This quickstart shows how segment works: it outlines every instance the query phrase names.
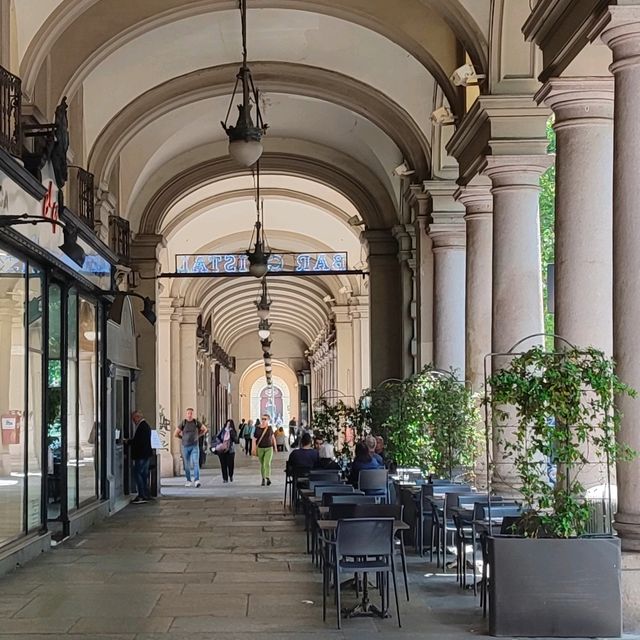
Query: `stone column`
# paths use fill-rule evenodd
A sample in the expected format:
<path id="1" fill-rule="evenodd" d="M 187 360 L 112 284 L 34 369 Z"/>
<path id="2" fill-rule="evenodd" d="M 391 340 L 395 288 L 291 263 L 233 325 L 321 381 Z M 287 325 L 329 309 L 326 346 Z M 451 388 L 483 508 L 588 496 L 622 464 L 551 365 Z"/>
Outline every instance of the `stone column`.
<path id="1" fill-rule="evenodd" d="M 361 315 L 359 311 L 352 308 L 350 310 L 350 316 L 352 324 L 352 329 L 353 339 L 352 343 L 353 379 L 353 394 L 357 403 L 362 393 L 363 388 L 362 381 L 362 340 Z"/>
<path id="2" fill-rule="evenodd" d="M 640 289 L 637 284 L 640 271 L 640 218 L 637 213 L 640 200 L 640 120 L 634 107 L 640 94 L 640 6 L 609 6 L 611 19 L 602 36 L 604 41 L 613 50 L 613 62 L 610 68 L 614 76 L 615 96 L 614 119 L 613 190 L 613 354 L 617 364 L 617 374 L 626 383 L 640 391 L 640 360 L 638 356 L 640 317 Z M 640 552 L 640 457 L 629 463 L 620 463 L 617 468 L 618 488 L 618 509 L 615 527 L 622 540 L 623 550 Z M 640 451 L 640 400 L 621 397 L 618 402 L 623 415 L 619 440 Z M 636 614 L 635 624 L 640 627 L 640 615 Z M 640 562 L 635 559 L 636 567 L 640 569 Z"/>
<path id="3" fill-rule="evenodd" d="M 553 161 L 553 156 L 490 156 L 486 158 L 484 172 L 492 181 L 493 204 L 492 339 L 492 352 L 505 353 L 523 338 L 543 332 L 543 312 L 538 198 L 540 177 Z M 523 349 L 543 343 L 543 339 L 539 337 L 522 345 Z"/>
<path id="4" fill-rule="evenodd" d="M 158 298 L 157 311 L 157 380 L 158 412 L 162 411 L 164 415 L 170 418 L 171 414 L 171 375 L 172 371 L 171 362 L 171 317 L 173 313 L 172 298 Z M 162 450 L 160 454 L 161 458 L 161 477 L 169 477 L 173 475 L 173 458 L 170 450 Z"/>
<path id="5" fill-rule="evenodd" d="M 171 452 L 173 460 L 173 471 L 174 475 L 180 475 L 181 471 L 181 462 L 180 441 L 172 436 L 176 427 L 180 422 L 182 418 L 181 403 L 181 389 L 180 360 L 181 356 L 180 325 L 182 318 L 182 311 L 180 307 L 183 301 L 177 298 L 174 302 L 174 308 L 173 313 L 170 318 L 170 404 L 168 416 L 171 422 L 170 426 L 171 432 L 169 439 L 171 443 Z"/>
<path id="6" fill-rule="evenodd" d="M 400 266 L 397 259 L 397 243 L 388 230 L 366 230 L 361 236 L 367 243 L 369 251 L 368 260 L 370 275 L 370 340 L 371 384 L 376 385 L 388 378 L 400 378 L 402 374 L 402 317 L 398 311 L 402 305 L 400 281 Z"/>
<path id="7" fill-rule="evenodd" d="M 403 225 L 398 225 L 392 229 L 399 247 L 398 258 L 400 266 L 401 294 L 402 304 L 401 308 L 402 332 L 402 363 L 403 379 L 411 376 L 414 372 L 414 361 L 412 353 L 412 343 L 414 339 L 414 325 L 412 316 L 413 294 L 413 273 L 409 263 L 414 255 L 412 238 Z"/>
<path id="8" fill-rule="evenodd" d="M 332 310 L 335 316 L 336 342 L 334 349 L 335 359 L 335 368 L 336 388 L 348 397 L 344 399 L 345 402 L 350 401 L 351 397 L 355 397 L 354 387 L 353 334 L 353 326 L 349 307 L 345 305 L 334 306 Z"/>
<path id="9" fill-rule="evenodd" d="M 433 309 L 434 297 L 433 293 L 434 275 L 434 261 L 432 241 L 428 234 L 429 216 L 428 218 L 429 198 L 428 194 L 422 192 L 422 186 L 412 185 L 411 190 L 417 201 L 417 213 L 415 223 L 416 251 L 416 277 L 417 349 L 417 368 L 419 372 L 425 366 L 433 362 Z"/>
<path id="10" fill-rule="evenodd" d="M 545 84 L 537 98 L 553 109 L 555 116 L 554 128 L 557 136 L 556 169 L 555 278 L 555 333 L 578 346 L 595 346 L 610 355 L 612 351 L 612 196 L 613 152 L 613 119 L 614 99 L 612 78 L 554 78 Z M 555 348 L 566 348 L 562 343 Z"/>
<path id="11" fill-rule="evenodd" d="M 474 391 L 479 392 L 484 388 L 484 378 L 485 356 L 491 353 L 492 269 L 492 219 L 493 199 L 489 180 L 479 176 L 469 185 L 458 190 L 454 196 L 466 207 L 466 283 L 465 322 L 466 326 L 465 345 L 465 377 Z"/>
<path id="12" fill-rule="evenodd" d="M 154 427 L 158 424 L 159 417 L 156 393 L 157 386 L 156 373 L 156 336 L 155 327 L 136 313 L 136 328 L 139 336 L 138 341 L 138 363 L 141 370 L 139 379 L 136 384 L 136 400 L 137 408 L 141 410 Z M 163 236 L 152 234 L 136 236 L 131 248 L 131 259 L 132 269 L 139 274 L 139 281 L 134 292 L 150 298 L 154 303 L 156 299 L 156 279 L 158 263 L 157 252 L 164 242 Z M 134 297 L 131 304 L 140 311 L 144 301 Z"/>
<path id="13" fill-rule="evenodd" d="M 464 379 L 465 355 L 465 239 L 464 208 L 453 197 L 457 187 L 454 183 L 446 181 L 430 181 L 425 183 L 425 190 L 430 196 L 432 205 L 431 220 L 429 232 L 433 245 L 434 265 L 434 364 L 436 368 L 445 370 L 454 369 L 459 379 Z"/>
<path id="14" fill-rule="evenodd" d="M 538 206 L 539 178 L 553 160 L 552 156 L 503 156 L 486 158 L 485 173 L 492 179 L 493 207 L 492 329 L 492 352 L 496 354 L 507 353 L 521 340 L 535 334 L 543 334 L 543 315 L 540 240 Z M 506 461 L 499 438 L 493 437 L 493 487 L 496 492 L 511 495 L 518 486 L 517 474 L 512 463 Z M 503 438 L 510 438 L 516 421 L 513 409 L 505 408 L 510 417 L 506 420 L 508 427 L 503 434 L 493 433 Z M 517 352 L 544 343 L 543 336 L 537 335 L 516 347 Z M 491 369 L 496 370 L 508 364 L 509 359 L 494 356 Z"/>
<path id="15" fill-rule="evenodd" d="M 180 411 L 181 420 L 187 408 L 193 408 L 195 413 L 197 407 L 197 354 L 198 350 L 197 321 L 201 312 L 199 308 L 193 307 L 183 307 L 180 325 Z"/>

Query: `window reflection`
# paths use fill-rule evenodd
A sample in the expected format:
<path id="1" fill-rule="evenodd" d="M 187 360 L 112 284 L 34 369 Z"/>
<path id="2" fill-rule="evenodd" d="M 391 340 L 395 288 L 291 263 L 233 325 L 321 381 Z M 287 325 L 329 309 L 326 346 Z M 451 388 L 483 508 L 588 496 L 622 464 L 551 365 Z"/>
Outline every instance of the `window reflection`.
<path id="1" fill-rule="evenodd" d="M 67 318 L 67 425 L 67 495 L 69 512 L 78 506 L 78 492 L 77 471 L 78 467 L 77 436 L 77 406 L 78 398 L 77 394 L 78 376 L 77 368 L 78 360 L 78 325 L 77 321 L 78 299 L 76 290 L 70 290 L 68 295 Z"/>
<path id="2" fill-rule="evenodd" d="M 24 450 L 25 389 L 24 384 L 26 351 L 25 346 L 25 264 L 16 258 L 11 260 L 11 268 L 0 271 L 0 372 L 2 372 L 2 382 L 0 386 L 0 544 L 18 536 L 24 531 L 24 499 L 25 483 Z"/>
<path id="3" fill-rule="evenodd" d="M 96 306 L 88 300 L 81 298 L 79 302 L 79 330 L 78 334 L 79 354 L 78 358 L 79 374 L 78 381 L 79 385 L 78 392 L 79 404 L 78 425 L 79 431 L 78 446 L 79 494 L 80 503 L 96 497 L 96 484 L 98 457 L 98 446 L 97 401 L 96 391 L 97 387 L 97 353 L 98 335 Z"/>
<path id="4" fill-rule="evenodd" d="M 47 376 L 47 434 L 48 470 L 47 488 L 48 498 L 47 510 L 49 520 L 59 518 L 61 514 L 62 458 L 62 377 L 61 354 L 61 288 L 56 284 L 52 284 L 49 288 L 49 329 L 48 344 L 49 358 Z"/>

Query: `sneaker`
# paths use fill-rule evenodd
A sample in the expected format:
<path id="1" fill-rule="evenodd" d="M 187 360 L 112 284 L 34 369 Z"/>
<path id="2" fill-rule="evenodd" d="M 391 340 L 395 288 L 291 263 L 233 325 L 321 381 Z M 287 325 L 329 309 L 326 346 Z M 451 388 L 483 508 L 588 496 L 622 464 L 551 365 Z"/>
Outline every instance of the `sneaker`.
<path id="1" fill-rule="evenodd" d="M 197 488 L 201 487 L 201 483 L 198 479 L 196 482 L 195 480 L 194 486 Z"/>
<path id="2" fill-rule="evenodd" d="M 140 504 L 147 503 L 147 500 L 139 496 L 132 500 L 131 504 Z"/>
<path id="3" fill-rule="evenodd" d="M 191 481 L 187 481 L 184 486 L 187 487 L 191 487 L 192 485 Z"/>
<path id="4" fill-rule="evenodd" d="M 267 486 L 270 486 L 272 484 L 270 479 L 268 478 L 267 477 L 266 482 Z"/>
<path id="5" fill-rule="evenodd" d="M 228 480 L 224 479 L 223 478 L 223 483 L 228 483 Z"/>
<path id="6" fill-rule="evenodd" d="M 266 483 L 264 478 L 263 477 L 261 484 L 261 486 L 265 486 Z"/>

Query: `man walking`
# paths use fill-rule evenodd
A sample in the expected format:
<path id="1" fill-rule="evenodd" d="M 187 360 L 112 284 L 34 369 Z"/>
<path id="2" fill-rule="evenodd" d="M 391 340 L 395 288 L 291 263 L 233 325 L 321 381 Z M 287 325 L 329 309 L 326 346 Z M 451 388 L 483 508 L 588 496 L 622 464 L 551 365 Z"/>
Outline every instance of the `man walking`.
<path id="1" fill-rule="evenodd" d="M 186 479 L 185 487 L 192 487 L 191 475 L 193 471 L 193 486 L 200 487 L 200 468 L 199 461 L 200 453 L 199 438 L 203 435 L 207 433 L 207 428 L 200 423 L 194 416 L 194 412 L 193 408 L 187 408 L 185 418 L 177 428 L 175 435 L 182 440 L 182 450 Z"/>
<path id="2" fill-rule="evenodd" d="M 153 450 L 151 446 L 151 428 L 140 411 L 137 410 L 132 413 L 132 420 L 136 427 L 134 435 L 128 442 L 131 446 L 131 454 L 134 464 L 134 475 L 137 491 L 137 495 L 131 504 L 140 504 L 148 502 L 151 498 L 148 485 L 149 468 L 151 459 L 153 455 Z"/>

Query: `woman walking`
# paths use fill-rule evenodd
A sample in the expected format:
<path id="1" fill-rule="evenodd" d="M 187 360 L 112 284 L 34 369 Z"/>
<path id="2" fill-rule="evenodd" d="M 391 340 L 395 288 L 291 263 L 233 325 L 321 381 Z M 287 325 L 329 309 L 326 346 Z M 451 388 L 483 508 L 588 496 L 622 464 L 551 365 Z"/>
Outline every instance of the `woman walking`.
<path id="1" fill-rule="evenodd" d="M 271 485 L 270 474 L 271 476 L 271 464 L 274 452 L 276 451 L 276 444 L 275 435 L 270 423 L 270 418 L 268 414 L 263 414 L 260 426 L 255 430 L 254 437 L 254 450 L 260 462 L 262 481 L 261 486 Z"/>
<path id="2" fill-rule="evenodd" d="M 223 483 L 233 482 L 235 455 L 235 444 L 239 442 L 238 434 L 233 420 L 229 419 L 216 437 L 214 447 L 214 451 L 219 457 L 223 479 Z"/>

